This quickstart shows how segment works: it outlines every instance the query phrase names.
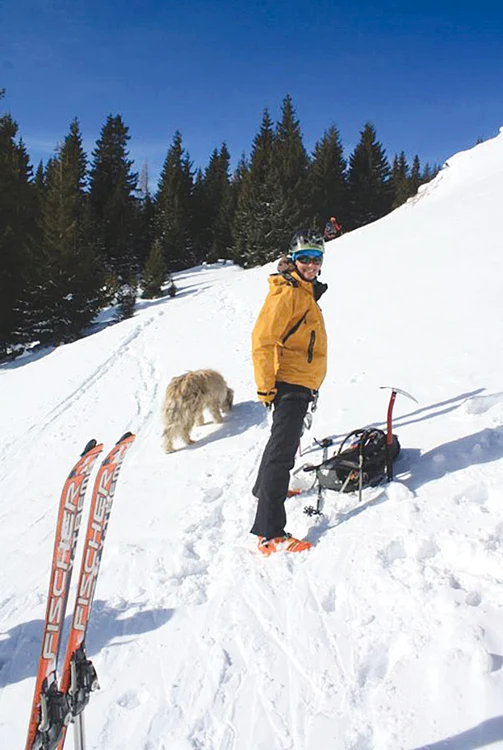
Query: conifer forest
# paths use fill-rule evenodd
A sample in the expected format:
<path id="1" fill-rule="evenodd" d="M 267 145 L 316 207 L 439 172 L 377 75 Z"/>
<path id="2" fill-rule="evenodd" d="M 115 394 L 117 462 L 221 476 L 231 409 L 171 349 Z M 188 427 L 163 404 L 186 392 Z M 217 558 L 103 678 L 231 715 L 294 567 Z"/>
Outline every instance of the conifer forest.
<path id="1" fill-rule="evenodd" d="M 231 157 L 225 142 L 214 149 L 205 168 L 194 168 L 180 132 L 175 132 L 167 150 L 158 185 L 151 187 L 146 162 L 137 172 L 128 152 L 129 129 L 120 115 L 107 117 L 91 155 L 85 153 L 79 121 L 75 119 L 48 162 L 33 166 L 13 115 L 0 110 L 0 359 L 12 358 L 33 345 L 56 345 L 74 340 L 88 331 L 99 310 L 114 304 L 119 320 L 132 315 L 138 295 L 148 299 L 164 295 L 172 272 L 226 258 L 246 268 L 273 261 L 286 251 L 294 230 L 305 227 L 317 230 L 322 235 L 326 222 L 334 215 L 345 233 L 377 220 L 405 202 L 439 170 L 436 166 L 421 165 L 417 154 L 409 166 L 403 151 L 390 161 L 370 121 L 364 125 L 355 148 L 346 160 L 339 130 L 331 124 L 308 154 L 292 100 L 287 94 L 282 103 L 280 121 L 274 122 L 266 109 L 248 156 L 243 156 L 232 172 Z"/>

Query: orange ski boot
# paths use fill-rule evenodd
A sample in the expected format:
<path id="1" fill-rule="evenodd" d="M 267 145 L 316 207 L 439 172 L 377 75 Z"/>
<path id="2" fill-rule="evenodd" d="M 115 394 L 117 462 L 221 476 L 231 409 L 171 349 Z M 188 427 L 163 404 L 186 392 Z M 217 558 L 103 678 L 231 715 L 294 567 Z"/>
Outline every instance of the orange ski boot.
<path id="1" fill-rule="evenodd" d="M 293 552 L 300 552 L 309 550 L 312 546 L 312 544 L 305 540 L 299 540 L 293 537 L 289 533 L 283 536 L 270 539 L 259 537 L 258 542 L 258 549 L 266 557 L 270 556 L 272 553 L 280 551 Z"/>

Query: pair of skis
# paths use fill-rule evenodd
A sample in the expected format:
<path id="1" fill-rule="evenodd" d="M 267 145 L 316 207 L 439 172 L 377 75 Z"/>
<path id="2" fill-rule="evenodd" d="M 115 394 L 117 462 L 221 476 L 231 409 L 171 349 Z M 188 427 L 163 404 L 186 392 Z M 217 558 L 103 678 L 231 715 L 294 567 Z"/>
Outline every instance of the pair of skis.
<path id="1" fill-rule="evenodd" d="M 89 701 L 90 693 L 99 687 L 96 672 L 85 651 L 85 639 L 112 505 L 119 472 L 124 459 L 135 438 L 129 431 L 115 445 L 101 463 L 94 484 L 75 603 L 60 682 L 58 682 L 57 668 L 74 560 L 86 491 L 94 465 L 104 446 L 91 439 L 66 480 L 60 500 L 41 652 L 25 750 L 63 750 L 68 724 L 73 721 L 75 726 L 75 750 L 84 750 L 85 741 L 82 711 Z"/>

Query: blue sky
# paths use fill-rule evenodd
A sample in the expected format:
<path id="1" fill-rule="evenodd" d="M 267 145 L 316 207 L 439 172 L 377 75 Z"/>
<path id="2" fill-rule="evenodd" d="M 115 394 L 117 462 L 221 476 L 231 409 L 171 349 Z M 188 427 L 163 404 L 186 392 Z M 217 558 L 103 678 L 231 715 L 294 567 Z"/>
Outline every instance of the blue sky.
<path id="1" fill-rule="evenodd" d="M 390 158 L 402 148 L 410 159 L 417 152 L 422 162 L 442 162 L 454 152 L 473 146 L 478 137 L 491 138 L 503 123 L 503 3 L 492 0 L 444 2 L 396 0 L 330 2 L 326 0 L 177 0 L 85 0 L 0 0 L 0 87 L 8 89 L 0 111 L 11 111 L 35 165 L 48 157 L 66 134 L 72 117 L 79 117 L 87 151 L 91 152 L 107 115 L 120 113 L 131 131 L 130 149 L 138 170 L 146 159 L 152 176 L 157 176 L 176 128 L 180 130 L 195 166 L 206 167 L 212 150 L 226 141 L 234 165 L 243 152 L 248 153 L 266 106 L 277 120 L 285 93 L 291 93 L 308 151 L 332 123 L 338 127 L 348 155 L 367 119 L 372 122 Z"/>

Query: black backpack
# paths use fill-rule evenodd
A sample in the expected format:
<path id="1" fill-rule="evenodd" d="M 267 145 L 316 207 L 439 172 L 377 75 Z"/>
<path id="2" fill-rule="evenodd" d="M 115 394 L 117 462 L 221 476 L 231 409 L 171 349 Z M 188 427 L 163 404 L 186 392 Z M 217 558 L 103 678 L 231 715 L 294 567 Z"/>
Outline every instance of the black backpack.
<path id="1" fill-rule="evenodd" d="M 368 428 L 354 430 L 344 439 L 336 453 L 316 467 L 316 478 L 320 487 L 341 492 L 348 492 L 357 491 L 363 488 L 377 486 L 385 479 L 387 466 L 387 440 L 385 432 L 377 428 Z M 393 435 L 389 450 L 392 463 L 400 453 L 400 446 L 397 436 Z"/>
<path id="2" fill-rule="evenodd" d="M 306 506 L 303 511 L 309 515 L 322 515 L 321 511 L 323 490 L 328 489 L 340 492 L 349 492 L 358 491 L 360 503 L 362 501 L 362 488 L 378 486 L 384 480 L 391 481 L 393 477 L 393 465 L 400 452 L 400 444 L 397 437 L 392 431 L 392 413 L 397 393 L 418 403 L 416 399 L 407 392 L 395 387 L 381 386 L 381 388 L 391 390 L 386 420 L 387 432 L 374 427 L 355 430 L 347 435 L 340 445 L 338 450 L 331 458 L 327 458 L 328 447 L 333 445 L 333 439 L 328 437 L 316 442 L 323 450 L 323 461 L 317 465 L 306 464 L 295 471 L 317 472 L 314 484 L 318 484 L 318 497 L 316 506 Z"/>

